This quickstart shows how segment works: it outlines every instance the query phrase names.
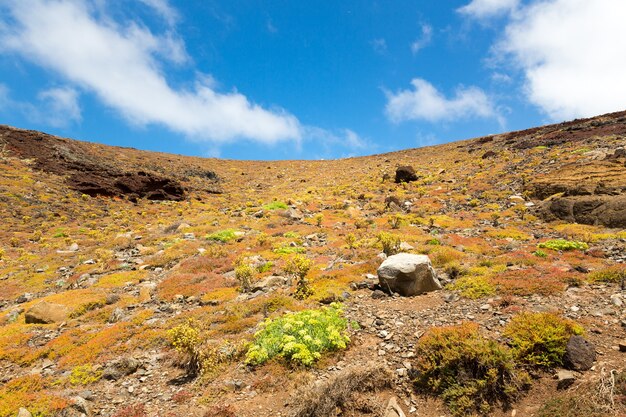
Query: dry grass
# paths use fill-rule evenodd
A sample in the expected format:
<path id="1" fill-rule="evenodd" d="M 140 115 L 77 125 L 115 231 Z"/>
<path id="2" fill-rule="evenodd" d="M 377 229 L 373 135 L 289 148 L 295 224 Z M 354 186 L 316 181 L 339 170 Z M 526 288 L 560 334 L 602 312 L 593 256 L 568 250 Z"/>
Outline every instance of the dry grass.
<path id="1" fill-rule="evenodd" d="M 341 415 L 346 406 L 352 406 L 352 400 L 359 393 L 370 393 L 391 387 L 392 377 L 388 370 L 380 365 L 370 363 L 365 366 L 357 366 L 346 369 L 321 384 L 315 384 L 300 389 L 295 396 L 294 411 L 290 416 L 295 417 L 329 417 Z M 372 415 L 382 415 L 378 413 Z"/>

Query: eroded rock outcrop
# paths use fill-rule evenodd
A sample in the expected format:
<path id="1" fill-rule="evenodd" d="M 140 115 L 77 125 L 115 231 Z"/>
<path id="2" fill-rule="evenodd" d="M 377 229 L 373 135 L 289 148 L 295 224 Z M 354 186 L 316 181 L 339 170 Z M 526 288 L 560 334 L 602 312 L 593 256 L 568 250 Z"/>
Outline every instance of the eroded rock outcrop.
<path id="1" fill-rule="evenodd" d="M 566 165 L 561 168 L 537 178 L 526 187 L 533 197 L 544 200 L 538 204 L 538 213 L 546 220 L 562 220 L 570 222 L 593 225 L 601 225 L 614 228 L 626 228 L 626 157 L 622 157 L 622 151 L 610 153 L 605 160 L 586 160 Z"/>

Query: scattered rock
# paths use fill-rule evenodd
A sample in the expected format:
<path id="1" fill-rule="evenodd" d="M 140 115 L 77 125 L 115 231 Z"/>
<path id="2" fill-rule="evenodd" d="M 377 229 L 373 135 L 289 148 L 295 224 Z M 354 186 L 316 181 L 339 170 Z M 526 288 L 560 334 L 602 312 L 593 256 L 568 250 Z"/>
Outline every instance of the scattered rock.
<path id="1" fill-rule="evenodd" d="M 372 298 L 375 299 L 380 299 L 385 298 L 389 295 L 384 292 L 380 290 L 376 290 L 372 292 Z"/>
<path id="2" fill-rule="evenodd" d="M 80 413 L 82 413 L 88 417 L 92 415 L 92 413 L 88 403 L 86 399 L 80 396 L 76 396 L 71 399 L 73 403 L 71 407 Z"/>
<path id="3" fill-rule="evenodd" d="M 619 342 L 618 347 L 619 351 L 622 352 L 626 352 L 626 340 L 623 340 Z"/>
<path id="4" fill-rule="evenodd" d="M 566 347 L 566 351 L 563 360 L 566 368 L 578 371 L 584 371 L 588 370 L 592 367 L 596 357 L 595 346 L 581 336 L 575 335 L 570 337 Z"/>
<path id="5" fill-rule="evenodd" d="M 410 296 L 441 289 L 441 285 L 432 266 L 429 258 L 425 255 L 418 255 L 405 253 L 401 253 L 389 257 L 381 264 L 377 271 L 381 288 L 391 292 L 396 292 L 403 296 Z"/>
<path id="6" fill-rule="evenodd" d="M 26 409 L 22 407 L 20 407 L 18 412 L 17 417 L 32 417 L 32 414 Z"/>
<path id="7" fill-rule="evenodd" d="M 409 182 L 416 181 L 418 178 L 417 174 L 412 166 L 401 166 L 396 169 L 395 180 L 396 183 Z"/>
<path id="8" fill-rule="evenodd" d="M 120 300 L 120 296 L 116 294 L 112 293 L 108 294 L 107 294 L 105 303 L 108 305 L 115 304 L 116 302 Z"/>
<path id="9" fill-rule="evenodd" d="M 118 307 L 117 306 L 112 312 L 108 320 L 109 323 L 116 323 L 123 320 L 125 316 L 125 314 L 124 310 Z"/>
<path id="10" fill-rule="evenodd" d="M 279 287 L 287 285 L 288 281 L 286 277 L 280 276 L 270 276 L 255 283 L 252 288 L 252 292 L 260 291 L 267 292 Z"/>
<path id="11" fill-rule="evenodd" d="M 59 322 L 66 320 L 70 312 L 66 306 L 43 301 L 30 308 L 25 314 L 25 324 L 47 324 Z"/>
<path id="12" fill-rule="evenodd" d="M 398 406 L 397 400 L 395 397 L 391 397 L 389 401 L 385 410 L 384 417 L 406 417 L 405 413 L 403 411 L 399 405 Z"/>
<path id="13" fill-rule="evenodd" d="M 561 390 L 566 389 L 572 385 L 576 380 L 576 378 L 573 372 L 568 370 L 559 370 L 557 373 L 557 378 L 558 380 L 557 385 L 557 389 Z"/>
<path id="14" fill-rule="evenodd" d="M 610 298 L 613 305 L 617 307 L 621 307 L 623 306 L 623 302 L 620 294 L 612 294 Z"/>
<path id="15" fill-rule="evenodd" d="M 120 358 L 122 359 L 115 360 L 108 363 L 103 372 L 102 378 L 112 380 L 117 380 L 123 377 L 131 374 L 137 371 L 141 363 L 135 359 L 131 358 Z"/>

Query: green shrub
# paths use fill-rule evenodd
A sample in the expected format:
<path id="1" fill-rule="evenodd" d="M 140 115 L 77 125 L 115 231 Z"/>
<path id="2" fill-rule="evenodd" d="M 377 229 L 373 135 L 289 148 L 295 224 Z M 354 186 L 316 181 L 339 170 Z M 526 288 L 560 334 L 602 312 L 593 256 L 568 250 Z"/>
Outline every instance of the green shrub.
<path id="1" fill-rule="evenodd" d="M 264 273 L 270 270 L 274 265 L 274 263 L 270 261 L 268 261 L 256 267 L 257 272 L 262 273 Z"/>
<path id="2" fill-rule="evenodd" d="M 529 377 L 525 372 L 516 370 L 511 352 L 505 347 L 480 335 L 476 323 L 466 323 L 458 326 L 434 328 L 421 338 L 416 348 L 415 377 L 414 382 L 418 390 L 440 396 L 456 417 L 476 412 L 485 414 L 497 403 L 504 405 L 510 404 L 529 383 Z"/>
<path id="3" fill-rule="evenodd" d="M 172 346 L 179 353 L 184 356 L 185 360 L 184 367 L 190 375 L 196 375 L 201 371 L 202 363 L 202 354 L 200 333 L 195 322 L 191 318 L 190 320 L 167 331 L 167 335 Z"/>
<path id="4" fill-rule="evenodd" d="M 104 371 L 95 369 L 89 364 L 74 367 L 71 372 L 69 379 L 70 384 L 75 385 L 86 385 L 94 383 L 100 380 Z"/>
<path id="5" fill-rule="evenodd" d="M 277 254 L 299 254 L 307 252 L 305 251 L 307 250 L 303 247 L 297 246 L 292 246 L 285 244 L 287 245 L 282 245 L 277 247 L 273 249 L 273 252 Z"/>
<path id="6" fill-rule="evenodd" d="M 546 252 L 542 250 L 539 249 L 535 251 L 534 250 L 533 255 L 542 258 L 546 258 L 548 256 Z"/>
<path id="7" fill-rule="evenodd" d="M 245 263 L 241 263 L 236 266 L 234 270 L 236 278 L 240 285 L 240 290 L 243 292 L 248 292 L 251 290 L 252 280 L 255 273 L 255 269 L 250 266 L 249 264 Z"/>
<path id="8" fill-rule="evenodd" d="M 289 207 L 286 203 L 278 201 L 274 201 L 272 202 L 267 204 L 263 206 L 264 211 L 265 210 L 271 210 L 286 209 Z"/>
<path id="9" fill-rule="evenodd" d="M 347 321 L 343 316 L 343 312 L 340 305 L 331 303 L 331 307 L 286 314 L 274 320 L 268 319 L 261 323 L 261 330 L 256 333 L 253 341 L 246 354 L 246 363 L 253 365 L 260 365 L 273 358 L 282 358 L 294 364 L 309 366 L 321 357 L 322 353 L 346 348 L 350 340 L 347 334 Z"/>
<path id="10" fill-rule="evenodd" d="M 284 272 L 295 278 L 297 283 L 296 286 L 295 297 L 299 299 L 304 299 L 309 297 L 313 292 L 309 286 L 306 276 L 313 264 L 312 261 L 305 256 L 301 255 L 297 255 L 290 259 L 284 269 Z"/>
<path id="11" fill-rule="evenodd" d="M 570 320 L 553 313 L 531 313 L 525 312 L 514 317 L 504 330 L 504 336 L 509 339 L 509 343 L 517 359 L 528 364 L 543 367 L 552 367 L 561 365 L 569 338 L 573 335 L 578 335 L 583 333 L 582 327 Z"/>
<path id="12" fill-rule="evenodd" d="M 190 320 L 167 331 L 167 335 L 171 345 L 178 353 L 182 355 L 183 360 L 182 364 L 187 371 L 188 375 L 193 376 L 200 375 L 206 378 L 214 375 L 221 364 L 231 362 L 241 357 L 245 349 L 245 343 L 241 341 L 232 342 L 228 340 L 223 340 L 218 343 L 206 343 L 207 339 L 202 337 L 200 332 L 198 323 L 191 319 Z"/>
<path id="13" fill-rule="evenodd" d="M 383 252 L 388 256 L 393 255 L 399 252 L 400 248 L 401 241 L 399 237 L 395 235 L 386 232 L 382 232 L 378 234 L 377 239 L 378 242 L 382 247 Z"/>
<path id="14" fill-rule="evenodd" d="M 233 239 L 237 236 L 236 231 L 237 230 L 231 229 L 226 229 L 224 230 L 218 231 L 207 235 L 206 238 L 207 240 L 218 241 L 224 243 L 225 243 Z"/>
<path id="15" fill-rule="evenodd" d="M 399 214 L 394 214 L 388 218 L 388 223 L 392 229 L 398 229 L 403 225 L 406 223 L 405 217 Z"/>
<path id="16" fill-rule="evenodd" d="M 460 292 L 462 296 L 472 299 L 475 299 L 495 294 L 496 290 L 495 286 L 490 281 L 487 277 L 477 276 L 466 276 L 460 278 L 447 287 L 451 290 L 456 290 Z"/>
<path id="17" fill-rule="evenodd" d="M 610 267 L 595 271 L 589 274 L 589 280 L 593 282 L 601 282 L 618 283 L 626 281 L 626 267 L 622 266 L 612 266 Z"/>
<path id="18" fill-rule="evenodd" d="M 584 242 L 578 241 L 570 241 L 563 239 L 554 239 L 538 244 L 538 248 L 544 248 L 559 251 L 580 250 L 584 250 L 588 249 L 588 245 Z"/>

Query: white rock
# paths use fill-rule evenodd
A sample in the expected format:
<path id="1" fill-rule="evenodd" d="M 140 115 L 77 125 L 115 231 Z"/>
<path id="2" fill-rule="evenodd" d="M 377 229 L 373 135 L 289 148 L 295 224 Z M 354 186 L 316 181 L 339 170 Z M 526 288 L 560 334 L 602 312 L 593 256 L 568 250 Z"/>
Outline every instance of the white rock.
<path id="1" fill-rule="evenodd" d="M 403 253 L 387 257 L 378 269 L 378 276 L 381 287 L 404 296 L 409 296 L 416 295 L 440 289 L 442 288 L 428 256 Z"/>

